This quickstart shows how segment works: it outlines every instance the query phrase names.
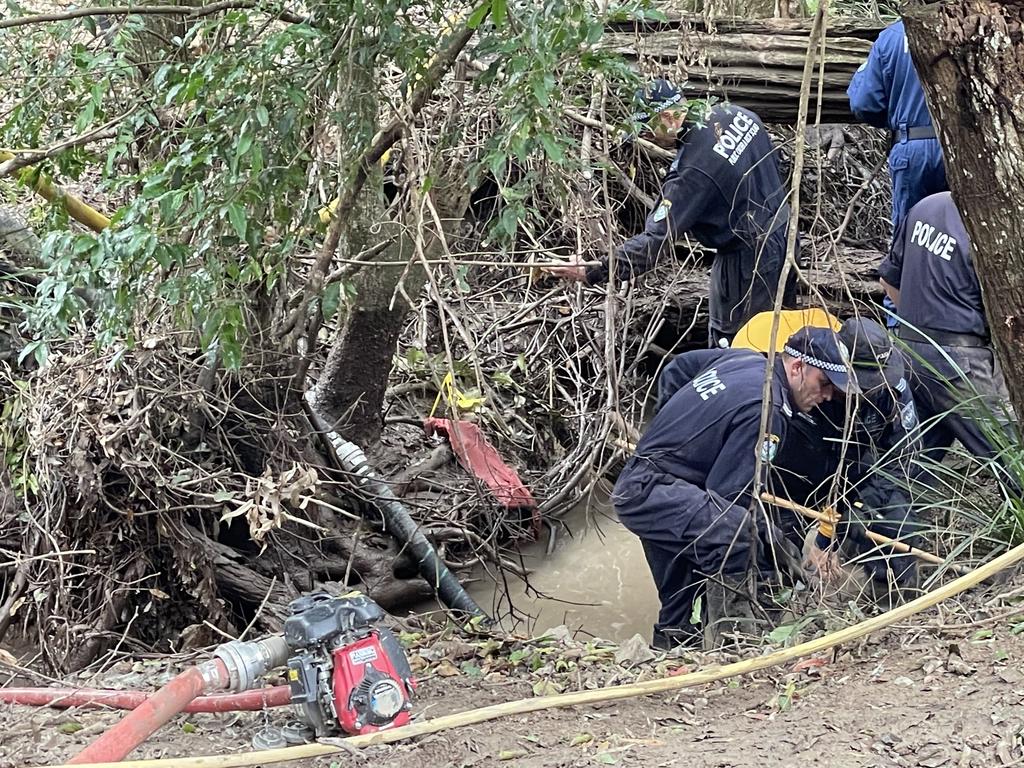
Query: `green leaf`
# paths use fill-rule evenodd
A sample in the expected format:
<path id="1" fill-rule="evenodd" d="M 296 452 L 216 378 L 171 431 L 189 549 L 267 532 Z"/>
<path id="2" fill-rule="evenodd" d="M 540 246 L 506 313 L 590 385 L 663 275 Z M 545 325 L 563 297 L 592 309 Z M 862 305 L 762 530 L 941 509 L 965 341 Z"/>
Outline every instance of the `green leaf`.
<path id="1" fill-rule="evenodd" d="M 607 752 L 603 752 L 597 756 L 598 762 L 608 765 L 614 765 L 618 763 L 618 758 L 615 756 Z"/>
<path id="2" fill-rule="evenodd" d="M 245 240 L 247 229 L 247 218 L 245 209 L 240 203 L 234 202 L 227 206 L 228 217 L 233 229 L 240 240 Z"/>
<path id="3" fill-rule="evenodd" d="M 789 640 L 795 634 L 798 629 L 798 624 L 788 624 L 777 627 L 768 635 L 768 640 L 773 644 L 783 644 Z"/>
<path id="4" fill-rule="evenodd" d="M 562 148 L 552 136 L 541 134 L 540 140 L 548 157 L 554 162 L 559 163 L 564 160 L 564 153 Z"/>
<path id="5" fill-rule="evenodd" d="M 543 679 L 534 684 L 533 689 L 534 695 L 539 697 L 556 695 L 562 692 L 562 687 L 550 680 Z"/>
<path id="6" fill-rule="evenodd" d="M 486 17 L 491 8 L 491 3 L 486 1 L 476 8 L 467 21 L 467 27 L 470 29 L 477 29 Z"/>
<path id="7" fill-rule="evenodd" d="M 994 634 L 993 630 L 989 629 L 982 629 L 975 632 L 972 638 L 973 641 L 982 641 L 987 640 L 993 638 Z"/>
<path id="8" fill-rule="evenodd" d="M 570 742 L 570 746 L 578 746 L 589 743 L 593 740 L 593 735 L 588 733 L 580 733 L 573 736 Z"/>
<path id="9" fill-rule="evenodd" d="M 341 282 L 336 281 L 327 285 L 324 291 L 321 301 L 321 308 L 324 321 L 330 321 L 337 311 L 340 302 Z"/>
<path id="10" fill-rule="evenodd" d="M 465 265 L 459 265 L 455 271 L 456 282 L 460 293 L 465 295 L 471 293 L 471 287 L 466 279 L 469 269 L 469 267 Z"/>
<path id="11" fill-rule="evenodd" d="M 58 727 L 58 731 L 63 734 L 73 734 L 83 729 L 83 725 L 76 722 L 65 722 Z"/>
<path id="12" fill-rule="evenodd" d="M 47 357 L 48 351 L 46 343 L 41 340 L 35 340 L 26 345 L 20 352 L 18 360 L 19 366 L 30 355 L 32 355 L 37 364 L 41 367 L 45 364 Z"/>
<path id="13" fill-rule="evenodd" d="M 264 105 L 259 105 L 255 112 L 258 123 L 263 127 L 267 127 L 269 124 L 269 113 L 267 109 Z"/>
<path id="14" fill-rule="evenodd" d="M 182 724 L 181 728 L 184 733 L 192 734 L 197 732 L 198 728 L 193 724 L 187 721 Z"/>
<path id="15" fill-rule="evenodd" d="M 524 757 L 528 755 L 528 751 L 521 749 L 511 749 L 507 750 L 501 750 L 498 754 L 498 760 L 503 761 L 508 761 Z"/>
<path id="16" fill-rule="evenodd" d="M 701 625 L 702 621 L 702 596 L 697 596 L 694 601 L 689 621 L 690 625 Z"/>
<path id="17" fill-rule="evenodd" d="M 507 0 L 491 0 L 491 6 L 492 20 L 496 28 L 502 27 L 505 23 L 507 11 Z"/>
<path id="18" fill-rule="evenodd" d="M 248 120 L 243 126 L 241 134 L 238 139 L 238 143 L 236 147 L 236 156 L 241 157 L 247 154 L 253 143 L 254 136 L 250 128 Z"/>
<path id="19" fill-rule="evenodd" d="M 426 353 L 421 349 L 417 347 L 409 347 L 406 351 L 405 358 L 410 367 L 414 367 L 422 363 L 426 360 Z"/>

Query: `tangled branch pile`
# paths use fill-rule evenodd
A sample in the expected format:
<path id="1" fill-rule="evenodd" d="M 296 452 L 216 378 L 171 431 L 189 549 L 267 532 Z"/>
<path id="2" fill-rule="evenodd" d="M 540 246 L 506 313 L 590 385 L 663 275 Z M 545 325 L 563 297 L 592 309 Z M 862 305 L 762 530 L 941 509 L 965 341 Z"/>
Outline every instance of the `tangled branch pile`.
<path id="1" fill-rule="evenodd" d="M 400 282 L 389 300 L 411 303 L 388 386 L 380 444 L 364 446 L 381 476 L 387 478 L 451 567 L 464 571 L 481 563 L 518 571 L 513 543 L 531 534 L 529 516 L 503 507 L 453 459 L 442 441 L 425 436 L 421 421 L 431 413 L 474 420 L 531 489 L 544 519 L 553 520 L 579 502 L 622 455 L 613 438 L 635 439 L 659 359 L 649 349 L 704 346 L 708 255 L 680 242 L 676 259 L 614 295 L 547 282 L 522 264 L 576 252 L 594 259 L 641 227 L 667 162 L 650 157 L 600 118 L 622 109 L 607 86 L 569 80 L 547 97 L 558 98 L 557 150 L 491 164 L 493 139 L 514 127 L 485 85 L 473 88 L 474 57 L 444 82 L 387 166 L 388 214 L 403 208 L 401 233 L 372 228 L 367 247 L 333 262 L 312 310 L 325 320 L 302 348 L 279 343 L 310 281 L 321 234 L 309 231 L 308 216 L 319 204 L 306 180 L 306 198 L 284 226 L 252 235 L 261 213 L 289 202 L 248 198 L 240 220 L 233 201 L 216 210 L 218 231 L 210 241 L 230 256 L 223 273 L 259 267 L 275 279 L 239 284 L 244 305 L 233 295 L 203 294 L 206 323 L 242 318 L 248 331 L 238 350 L 212 343 L 202 324 L 182 330 L 181 309 L 167 307 L 167 275 L 182 275 L 182 292 L 213 276 L 198 241 L 208 220 L 175 229 L 160 219 L 163 236 L 193 239 L 164 266 L 141 274 L 115 272 L 144 291 L 131 305 L 130 344 L 106 345 L 111 333 L 94 321 L 110 303 L 67 321 L 67 336 L 49 338 L 49 356 L 43 366 L 5 362 L 5 412 L 0 434 L 7 456 L 0 510 L 0 546 L 8 559 L 0 573 L 0 640 L 11 625 L 36 636 L 52 668 L 81 668 L 104 651 L 196 646 L 249 630 L 277 629 L 290 599 L 309 588 L 362 589 L 387 607 L 405 605 L 431 594 L 408 557 L 383 530 L 373 507 L 324 449 L 301 404 L 307 379 L 294 376 L 298 359 L 307 360 L 309 380 L 321 376 L 347 313 L 362 312 L 364 296 L 347 295 L 353 275 L 426 266 L 425 288 L 407 297 Z M 877 172 L 885 146 L 870 131 L 836 127 L 810 141 L 821 161 L 804 179 L 806 273 L 815 301 L 846 302 L 869 295 L 877 247 L 884 242 L 885 174 Z M 426 234 L 440 229 L 423 190 L 427 172 L 441 163 L 465 182 L 478 167 L 457 236 L 445 239 L 438 258 L 424 264 Z M 52 266 L 23 278 L 40 285 L 38 308 L 52 307 L 53 283 L 74 273 L 61 258 L 101 259 L 111 240 L 76 234 L 45 253 Z M 344 130 L 319 117 L 310 123 L 302 178 L 329 182 L 339 173 Z M 373 262 L 390 236 L 410 240 L 415 256 L 391 266 Z M 190 138 L 185 133 L 161 147 L 158 158 L 179 162 Z M 106 185 L 112 204 L 126 204 L 137 189 Z M 338 107 L 339 92 L 321 94 L 315 113 Z M 785 157 L 794 143 L 784 128 L 776 135 Z M 13 337 L 23 305 L 7 309 Z M 397 76 L 385 91 L 396 97 L 405 88 Z M 224 369 L 228 354 L 238 354 L 241 366 Z M 91 278 L 77 287 L 106 288 Z"/>

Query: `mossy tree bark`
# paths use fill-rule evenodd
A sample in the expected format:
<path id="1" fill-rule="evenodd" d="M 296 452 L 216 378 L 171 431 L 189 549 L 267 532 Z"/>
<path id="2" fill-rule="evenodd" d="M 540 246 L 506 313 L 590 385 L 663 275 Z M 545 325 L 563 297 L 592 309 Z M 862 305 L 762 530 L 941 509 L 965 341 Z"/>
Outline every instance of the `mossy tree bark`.
<path id="1" fill-rule="evenodd" d="M 392 221 L 379 228 L 373 224 L 381 220 L 382 206 L 365 195 L 354 216 L 344 247 L 354 254 L 386 239 L 393 240 L 374 260 L 390 264 L 362 267 L 353 283 L 355 296 L 329 352 L 325 366 L 318 380 L 315 405 L 319 412 L 334 422 L 336 429 L 349 440 L 363 447 L 372 446 L 379 440 L 383 424 L 382 407 L 398 341 L 409 310 L 409 300 L 415 300 L 428 278 L 422 261 L 437 255 L 442 249 L 442 235 L 449 238 L 466 211 L 468 192 L 463 183 L 433 192 L 434 205 L 447 232 L 439 233 L 427 227 L 421 232 L 406 226 L 407 221 Z"/>

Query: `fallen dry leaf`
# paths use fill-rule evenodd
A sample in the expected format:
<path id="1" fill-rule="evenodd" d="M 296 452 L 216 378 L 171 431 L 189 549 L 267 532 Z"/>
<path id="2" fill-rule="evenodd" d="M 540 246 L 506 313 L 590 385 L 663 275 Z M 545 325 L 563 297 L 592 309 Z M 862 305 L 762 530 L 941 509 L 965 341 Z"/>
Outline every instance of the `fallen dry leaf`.
<path id="1" fill-rule="evenodd" d="M 794 673 L 825 666 L 829 663 L 825 658 L 817 657 L 812 657 L 810 658 L 802 659 L 794 664 L 790 670 Z"/>

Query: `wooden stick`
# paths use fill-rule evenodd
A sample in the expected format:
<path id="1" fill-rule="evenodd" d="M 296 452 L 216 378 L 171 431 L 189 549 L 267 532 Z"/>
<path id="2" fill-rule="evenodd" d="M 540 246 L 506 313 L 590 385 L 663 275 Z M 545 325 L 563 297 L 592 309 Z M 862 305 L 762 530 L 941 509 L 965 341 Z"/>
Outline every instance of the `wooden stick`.
<path id="1" fill-rule="evenodd" d="M 913 555 L 926 562 L 947 567 L 961 575 L 970 572 L 970 569 L 962 565 L 950 563 L 938 556 L 911 546 L 905 543 L 885 536 L 865 528 L 866 536 L 878 545 L 889 546 L 900 552 Z M 778 507 L 793 511 L 820 522 L 828 522 L 832 519 L 818 511 L 763 491 L 760 496 L 761 500 Z M 608 443 L 626 452 L 635 451 L 636 446 L 618 438 L 609 438 Z"/>
<path id="2" fill-rule="evenodd" d="M 86 764 L 76 768 L 239 768 L 285 762 L 345 752 L 372 745 L 395 742 L 459 727 L 486 722 L 499 718 L 556 708 L 593 704 L 689 688 L 777 666 L 854 641 L 892 625 L 963 592 L 1024 558 L 1024 543 L 995 559 L 932 591 L 887 612 L 821 637 L 765 655 L 676 676 L 594 690 L 538 697 L 497 704 L 387 730 L 338 740 L 344 747 L 322 744 L 314 744 L 237 754 Z M 48 768 L 71 768 L 65 764 Z"/>
<path id="3" fill-rule="evenodd" d="M 938 556 L 911 546 L 905 543 L 872 531 L 865 528 L 866 536 L 877 544 L 891 547 L 897 551 L 913 555 L 924 561 L 938 565 L 946 566 L 958 573 L 962 574 L 970 572 L 970 569 L 958 564 L 950 563 Z M 832 518 L 819 511 L 801 505 L 786 499 L 764 492 L 759 496 L 763 501 L 777 507 L 794 511 L 806 517 L 822 522 L 831 522 Z"/>

